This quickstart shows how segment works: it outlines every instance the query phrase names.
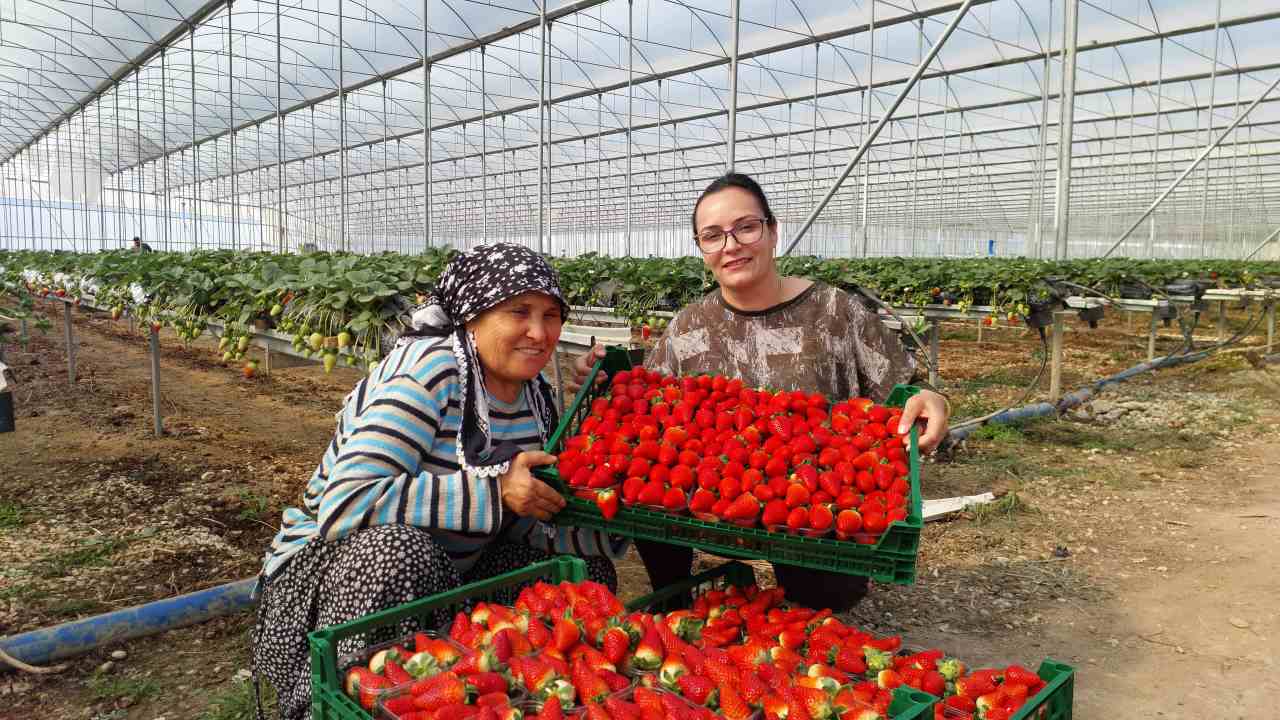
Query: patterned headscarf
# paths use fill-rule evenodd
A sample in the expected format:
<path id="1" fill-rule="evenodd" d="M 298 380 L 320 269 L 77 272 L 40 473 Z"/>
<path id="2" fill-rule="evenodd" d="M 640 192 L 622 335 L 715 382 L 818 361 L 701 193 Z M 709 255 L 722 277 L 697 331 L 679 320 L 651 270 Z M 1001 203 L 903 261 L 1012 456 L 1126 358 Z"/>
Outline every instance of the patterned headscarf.
<path id="1" fill-rule="evenodd" d="M 509 469 L 510 460 L 522 450 L 506 440 L 494 448 L 491 443 L 487 391 L 473 333 L 466 329 L 466 324 L 488 309 L 525 292 L 534 291 L 550 296 L 560 303 L 563 317 L 568 317 L 568 310 L 554 270 L 538 253 L 524 246 L 501 243 L 478 246 L 456 256 L 440 276 L 426 303 L 412 310 L 410 329 L 397 340 L 397 345 L 407 344 L 421 337 L 452 337 L 462 388 L 462 426 L 457 445 L 458 462 L 466 472 L 484 477 L 500 476 Z M 558 423 L 550 385 L 539 375 L 525 383 L 524 395 L 539 426 L 540 435 L 545 442 Z"/>

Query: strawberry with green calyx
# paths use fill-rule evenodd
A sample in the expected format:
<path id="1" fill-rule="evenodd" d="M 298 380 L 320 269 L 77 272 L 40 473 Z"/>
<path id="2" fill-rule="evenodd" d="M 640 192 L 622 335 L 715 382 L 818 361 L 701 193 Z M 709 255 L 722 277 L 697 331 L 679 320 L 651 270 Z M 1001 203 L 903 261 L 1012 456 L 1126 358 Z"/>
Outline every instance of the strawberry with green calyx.
<path id="1" fill-rule="evenodd" d="M 348 671 L 345 679 L 344 688 L 348 696 L 359 701 L 366 710 L 371 710 L 378 691 L 389 688 L 393 685 L 389 679 L 374 673 L 366 667 L 358 666 Z"/>
<path id="2" fill-rule="evenodd" d="M 617 514 L 619 510 L 620 497 L 615 488 L 610 488 L 595 491 L 594 502 L 605 520 L 612 520 Z"/>
<path id="3" fill-rule="evenodd" d="M 821 690 L 796 685 L 792 687 L 786 695 L 789 709 L 789 717 L 801 716 L 810 718 L 814 720 L 827 720 L 835 716 L 834 708 L 827 693 Z"/>
<path id="4" fill-rule="evenodd" d="M 384 664 L 383 676 L 390 680 L 392 684 L 397 685 L 410 683 L 416 678 L 409 673 L 398 663 L 395 660 L 387 659 Z"/>
<path id="5" fill-rule="evenodd" d="M 497 708 L 510 706 L 510 698 L 506 691 L 497 691 L 479 695 L 475 701 L 475 705 L 484 707 L 489 706 Z"/>
<path id="6" fill-rule="evenodd" d="M 751 707 L 734 686 L 729 684 L 721 684 L 717 687 L 719 711 L 728 720 L 748 720 L 753 714 Z"/>
<path id="7" fill-rule="evenodd" d="M 798 677 L 795 681 L 795 686 L 800 687 L 815 689 L 834 696 L 840 687 L 840 683 L 831 677 L 805 675 Z"/>
<path id="8" fill-rule="evenodd" d="M 632 667 L 640 671 L 647 672 L 657 670 L 662 663 L 666 655 L 663 642 L 657 629 L 651 623 L 645 627 L 644 633 L 636 647 L 631 659 Z"/>
<path id="9" fill-rule="evenodd" d="M 615 666 L 621 666 L 631 645 L 631 637 L 622 627 L 615 625 L 606 629 L 601 636 L 600 643 L 601 652 L 607 660 Z"/>
<path id="10" fill-rule="evenodd" d="M 396 645 L 376 652 L 370 657 L 368 664 L 369 669 L 377 674 L 384 674 L 385 663 L 389 660 L 394 660 L 400 663 L 404 663 L 411 655 L 407 650 L 400 646 Z"/>
<path id="11" fill-rule="evenodd" d="M 873 673 L 892 668 L 894 655 L 889 652 L 877 649 L 868 645 L 864 645 L 863 650 L 864 657 L 867 670 Z"/>
<path id="12" fill-rule="evenodd" d="M 627 688 L 632 684 L 630 679 L 616 672 L 607 670 L 598 670 L 597 673 L 605 682 L 611 692 L 618 692 Z"/>
<path id="13" fill-rule="evenodd" d="M 604 702 L 604 708 L 607 712 L 611 720 L 642 720 L 642 715 L 641 708 L 636 704 L 620 698 L 621 697 L 609 696 Z"/>
<path id="14" fill-rule="evenodd" d="M 436 674 L 442 670 L 434 655 L 429 652 L 424 650 L 416 653 L 403 663 L 403 669 L 416 679 L 422 679 Z"/>
<path id="15" fill-rule="evenodd" d="M 762 709 L 764 713 L 765 720 L 787 720 L 789 713 L 789 706 L 786 700 L 780 694 L 772 693 L 764 697 L 762 704 Z"/>
<path id="16" fill-rule="evenodd" d="M 534 716 L 537 720 L 563 720 L 563 706 L 558 702 L 553 702 L 549 703 L 544 703 L 541 710 Z"/>
<path id="17" fill-rule="evenodd" d="M 462 657 L 451 669 L 455 673 L 461 676 L 489 672 L 497 669 L 500 665 L 492 650 L 473 650 Z"/>
<path id="18" fill-rule="evenodd" d="M 552 637 L 550 646 L 562 653 L 567 653 L 581 641 L 582 630 L 578 623 L 567 615 L 556 619 L 552 628 Z"/>
<path id="19" fill-rule="evenodd" d="M 523 720 L 524 714 L 521 709 L 508 705 L 494 708 L 496 720 Z"/>
<path id="20" fill-rule="evenodd" d="M 685 610 L 677 610 L 667 614 L 663 621 L 674 634 L 689 642 L 698 642 L 705 621 L 693 615 L 691 611 Z"/>
<path id="21" fill-rule="evenodd" d="M 688 673 L 688 668 L 682 659 L 673 655 L 669 655 L 661 664 L 658 670 L 658 678 L 661 684 L 665 687 L 673 690 L 678 687 L 678 679 Z"/>
<path id="22" fill-rule="evenodd" d="M 954 681 L 955 693 L 961 695 L 975 699 L 994 691 L 997 685 L 994 675 L 979 670 Z"/>
<path id="23" fill-rule="evenodd" d="M 953 682 L 965 674 L 966 670 L 966 666 L 961 660 L 954 658 L 945 658 L 937 663 L 937 669 L 948 682 Z"/>
<path id="24" fill-rule="evenodd" d="M 573 665 L 571 673 L 573 685 L 580 702 L 602 702 L 611 692 L 607 684 L 598 674 L 587 665 L 585 661 L 579 658 Z"/>

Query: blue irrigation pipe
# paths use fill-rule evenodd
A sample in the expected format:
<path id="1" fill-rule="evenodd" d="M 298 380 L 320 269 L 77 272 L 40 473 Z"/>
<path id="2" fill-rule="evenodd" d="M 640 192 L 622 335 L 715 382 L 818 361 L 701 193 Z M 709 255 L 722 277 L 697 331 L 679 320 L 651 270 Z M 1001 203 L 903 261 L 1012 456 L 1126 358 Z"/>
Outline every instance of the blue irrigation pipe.
<path id="1" fill-rule="evenodd" d="M 257 603 L 252 593 L 258 578 L 254 577 L 203 590 L 0 639 L 0 649 L 17 660 L 33 665 L 45 665 L 55 661 L 76 656 L 106 645 L 191 625 L 252 608 Z"/>
<path id="2" fill-rule="evenodd" d="M 1057 415 L 1086 402 L 1109 385 L 1126 381 L 1136 376 L 1155 370 L 1199 361 L 1213 354 L 1214 348 L 1195 352 L 1158 358 L 1133 366 L 1111 376 L 1105 377 L 1062 397 L 1057 404 L 1045 402 L 1028 405 L 1003 411 L 994 415 L 982 423 L 955 428 L 948 435 L 946 446 L 953 446 L 963 441 L 984 424 L 1011 424 L 1035 418 Z"/>

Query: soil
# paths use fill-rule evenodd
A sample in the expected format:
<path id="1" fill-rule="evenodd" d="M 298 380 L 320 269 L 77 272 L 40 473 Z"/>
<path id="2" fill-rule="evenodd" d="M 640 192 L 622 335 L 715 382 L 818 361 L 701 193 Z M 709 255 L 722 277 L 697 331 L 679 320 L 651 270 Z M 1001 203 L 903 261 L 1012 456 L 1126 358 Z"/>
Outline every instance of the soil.
<path id="1" fill-rule="evenodd" d="M 983 429 L 948 457 L 931 459 L 924 470 L 926 498 L 1005 489 L 1002 501 L 925 528 L 916 585 L 876 587 L 851 618 L 871 630 L 906 633 L 910 644 L 939 646 L 975 665 L 1015 661 L 1034 666 L 1046 656 L 1076 666 L 1076 716 L 1184 717 L 1260 715 L 1280 693 L 1275 676 L 1280 625 L 1273 602 L 1280 588 L 1280 372 L 1256 368 L 1242 355 L 1221 355 L 1205 362 L 1141 377 L 1108 390 L 1092 408 L 1067 418 Z M 255 575 L 283 508 L 299 501 L 302 488 L 331 435 L 334 413 L 359 376 L 353 370 L 295 367 L 248 379 L 218 363 L 209 340 L 184 348 L 167 333 L 161 342 L 165 436 L 153 435 L 146 339 L 101 315 L 77 312 L 78 378 L 71 386 L 60 332 L 34 336 L 26 351 L 6 344 L 4 359 L 13 368 L 18 432 L 0 436 L 0 635 L 10 635 Z M 251 717 L 247 675 L 250 617 L 242 614 L 96 650 L 54 675 L 0 673 L 0 719 L 44 717 L 232 720 Z M 985 329 L 979 346 L 973 326 L 948 326 L 942 343 L 941 377 L 960 418 L 1014 403 L 1039 369 L 1039 337 L 1022 329 Z M 1128 333 L 1123 318 L 1109 318 L 1097 331 L 1074 325 L 1068 340 L 1063 386 L 1068 389 L 1145 360 L 1145 322 Z M 624 599 L 650 590 L 635 553 L 618 563 Z M 1168 329 L 1158 351 L 1174 350 L 1180 339 Z M 766 564 L 756 572 L 760 582 L 772 581 Z"/>

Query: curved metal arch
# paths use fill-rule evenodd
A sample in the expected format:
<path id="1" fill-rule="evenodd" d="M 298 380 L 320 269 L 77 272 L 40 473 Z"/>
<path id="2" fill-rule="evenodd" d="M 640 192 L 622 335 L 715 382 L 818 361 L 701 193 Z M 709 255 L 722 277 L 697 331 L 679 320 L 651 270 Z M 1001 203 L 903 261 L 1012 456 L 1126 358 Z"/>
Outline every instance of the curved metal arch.
<path id="1" fill-rule="evenodd" d="M 282 43 L 282 47 L 287 49 L 294 54 L 295 58 L 305 59 L 306 63 L 322 74 L 328 76 L 325 68 L 315 63 L 310 57 L 287 45 Z M 242 60 L 253 63 L 260 67 L 269 71 L 274 72 L 273 64 L 248 56 L 236 56 Z M 306 93 L 296 83 L 290 80 L 283 81 L 298 92 L 298 98 L 306 98 Z M 318 25 L 303 18 L 294 18 L 289 19 L 306 23 L 318 28 Z M 267 15 L 266 13 L 253 12 L 241 13 L 242 16 Z M 272 97 L 260 93 L 259 97 L 272 101 Z M 218 31 L 212 31 L 205 36 L 211 34 L 223 34 Z M 282 8 L 282 16 L 285 14 Z"/>
<path id="2" fill-rule="evenodd" d="M 92 26 L 77 16 L 39 0 L 26 0 L 32 4 L 43 7 L 67 18 L 74 24 L 78 24 L 89 29 L 90 33 L 103 40 L 120 54 L 123 64 L 129 64 L 128 57 L 123 50 L 107 37 L 96 31 Z M 81 51 L 72 44 L 67 42 L 75 51 L 98 67 L 104 77 L 110 77 L 111 73 L 93 58 Z M 24 25 L 28 29 L 43 30 L 37 26 Z M 154 38 L 148 35 L 148 40 L 153 42 Z M 44 33 L 53 37 L 51 33 Z M 132 17 L 130 13 L 124 13 Z"/>
<path id="3" fill-rule="evenodd" d="M 0 71 L 0 77 L 6 78 L 13 82 L 36 92 L 44 99 L 51 104 L 57 105 L 56 101 L 49 98 L 35 86 L 30 85 L 7 73 Z M 33 116 L 15 105 L 6 105 L 16 112 L 20 112 L 37 127 L 40 127 L 39 117 Z M 27 97 L 19 98 L 24 101 L 36 112 L 45 117 L 47 122 L 47 115 Z"/>
<path id="4" fill-rule="evenodd" d="M 57 59 L 57 55 L 37 48 L 24 45 L 7 38 L 6 44 L 12 47 L 32 52 L 43 58 L 49 59 L 51 63 L 57 66 L 69 75 L 80 78 L 88 86 L 83 77 Z M 70 91 L 59 83 L 50 81 L 50 86 L 58 88 L 65 92 L 75 105 L 82 107 L 81 103 Z M 32 28 L 49 36 L 57 40 L 55 36 L 40 28 Z M 44 78 L 49 79 L 40 71 L 33 68 L 27 68 Z"/>

